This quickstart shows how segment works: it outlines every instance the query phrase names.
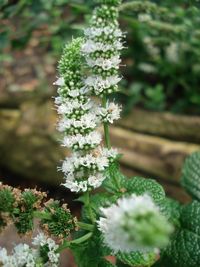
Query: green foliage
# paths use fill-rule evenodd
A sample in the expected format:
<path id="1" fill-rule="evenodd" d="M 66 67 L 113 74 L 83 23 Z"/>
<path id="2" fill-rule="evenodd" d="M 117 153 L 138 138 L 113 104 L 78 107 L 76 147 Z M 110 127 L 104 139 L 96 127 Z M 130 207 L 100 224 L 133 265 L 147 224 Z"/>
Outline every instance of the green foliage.
<path id="1" fill-rule="evenodd" d="M 99 267 L 117 267 L 117 266 L 108 261 L 104 259 L 102 259 L 99 264 Z"/>
<path id="2" fill-rule="evenodd" d="M 199 200 L 200 200 L 200 152 L 196 152 L 187 157 L 186 159 L 183 168 L 182 173 L 182 177 L 181 182 L 183 186 L 189 193 L 193 197 Z"/>
<path id="3" fill-rule="evenodd" d="M 136 252 L 130 253 L 121 253 L 121 252 L 117 254 L 117 258 L 122 262 L 126 264 L 128 264 L 128 266 L 137 267 L 149 267 L 153 265 L 157 260 L 158 259 L 158 255 L 157 254 L 153 252 L 147 253 Z"/>
<path id="4" fill-rule="evenodd" d="M 102 186 L 108 191 L 108 192 L 116 194 L 114 193 L 120 194 L 118 193 L 123 192 L 124 188 L 123 189 L 125 178 L 126 180 L 125 176 L 121 173 L 119 168 L 119 164 L 115 162 L 116 163 L 111 164 L 106 170 L 105 174 L 106 178 L 104 181 Z"/>
<path id="5" fill-rule="evenodd" d="M 52 235 L 57 236 L 61 238 L 65 238 L 69 236 L 70 231 L 74 230 L 75 226 L 75 220 L 71 214 L 69 209 L 67 209 L 67 206 L 63 204 L 62 206 L 59 201 L 55 201 L 51 200 L 45 204 L 45 208 L 44 211 L 48 216 L 45 218 L 41 220 L 41 227 L 44 227 L 46 231 L 47 231 Z"/>
<path id="6" fill-rule="evenodd" d="M 119 197 L 123 195 L 123 194 L 128 195 L 133 194 L 133 193 L 137 195 L 142 195 L 146 193 L 150 195 L 152 197 L 156 204 L 158 204 L 162 203 L 165 198 L 165 194 L 164 190 L 161 185 L 156 182 L 155 180 L 138 177 L 126 178 L 120 171 L 118 164 L 114 163 L 107 169 L 106 174 L 107 178 L 105 180 L 103 184 L 103 186 L 108 192 L 113 193 Z"/>
<path id="7" fill-rule="evenodd" d="M 73 250 L 76 262 L 79 267 L 101 267 L 105 266 L 106 267 L 110 265 L 106 266 L 103 257 L 107 255 L 109 255 L 109 250 L 104 247 L 102 242 L 102 238 L 100 232 L 96 229 L 95 229 L 92 236 L 87 242 L 77 245 L 72 245 L 71 248 Z M 104 261 L 104 265 L 100 265 L 103 263 Z"/>
<path id="8" fill-rule="evenodd" d="M 171 242 L 165 253 L 166 253 L 167 262 L 170 266 L 177 267 L 197 267 L 200 261 L 200 233 L 199 229 L 200 221 L 200 204 L 198 201 L 194 201 L 187 205 L 182 208 L 180 220 L 181 224 L 181 229 L 178 229 L 176 233 L 175 233 Z"/>
<path id="9" fill-rule="evenodd" d="M 180 216 L 181 204 L 179 202 L 169 198 L 165 198 L 165 199 L 159 207 L 162 212 L 168 219 L 172 224 L 178 227 L 180 226 Z"/>
<path id="10" fill-rule="evenodd" d="M 131 194 L 133 193 L 137 195 L 142 195 L 146 193 L 151 196 L 155 203 L 159 205 L 160 204 L 165 200 L 165 194 L 164 190 L 161 185 L 156 182 L 155 180 L 143 178 L 141 177 L 133 177 L 125 180 L 124 185 L 124 186 L 126 190 L 126 194 Z"/>
<path id="11" fill-rule="evenodd" d="M 137 104 L 148 109 L 159 110 L 169 110 L 173 112 L 184 113 L 196 113 L 200 114 L 200 100 L 198 84 L 199 84 L 199 78 L 200 62 L 199 57 L 200 45 L 198 41 L 199 37 L 199 20 L 200 14 L 199 3 L 196 1 L 187 1 L 187 4 L 182 1 L 139 1 L 135 0 L 121 4 L 121 18 L 125 23 L 126 32 L 128 30 L 128 50 L 124 52 L 125 62 L 128 62 L 124 75 L 127 79 L 128 83 L 122 86 L 127 89 L 124 96 L 119 97 L 129 106 Z M 139 95 L 135 96 L 134 90 L 136 85 L 140 84 L 141 89 Z"/>
<path id="12" fill-rule="evenodd" d="M 92 213 L 92 217 L 97 218 L 99 218 L 101 211 L 100 213 L 100 208 L 102 207 L 106 207 L 117 201 L 118 196 L 116 195 L 112 195 L 108 193 L 104 192 L 106 193 L 99 193 L 91 196 L 90 199 L 90 204 L 88 207 L 84 201 L 85 206 L 82 208 L 82 217 L 83 221 L 90 221 L 91 217 L 91 213 Z M 78 199 L 81 200 L 82 198 Z"/>
<path id="13" fill-rule="evenodd" d="M 0 60 L 9 60 L 9 52 L 8 47 L 11 50 L 18 49 L 22 49 L 28 45 L 31 40 L 31 38 L 37 35 L 37 41 L 40 47 L 48 49 L 48 52 L 52 52 L 54 55 L 58 55 L 62 49 L 62 45 L 66 39 L 71 39 L 71 36 L 77 36 L 83 26 L 82 16 L 83 12 L 87 13 L 92 2 L 91 0 L 70 2 L 69 0 L 61 0 L 49 1 L 41 0 L 37 1 L 31 0 L 28 1 L 20 0 L 16 2 L 0 1 L 0 18 L 4 24 L 3 30 L 0 34 Z M 83 5 L 87 4 L 87 8 Z"/>

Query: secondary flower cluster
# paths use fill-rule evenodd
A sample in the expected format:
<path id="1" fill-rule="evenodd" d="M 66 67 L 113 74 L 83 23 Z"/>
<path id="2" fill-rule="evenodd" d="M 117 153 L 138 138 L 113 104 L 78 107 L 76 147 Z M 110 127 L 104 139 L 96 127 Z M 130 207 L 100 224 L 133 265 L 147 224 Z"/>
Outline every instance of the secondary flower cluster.
<path id="1" fill-rule="evenodd" d="M 140 196 L 136 196 L 134 193 L 132 196 L 125 198 L 119 199 L 116 204 L 112 204 L 109 208 L 101 208 L 102 213 L 104 217 L 100 217 L 100 219 L 98 222 L 98 226 L 104 237 L 104 241 L 106 245 L 112 249 L 116 253 L 120 251 L 123 252 L 144 251 L 142 252 L 154 251 L 158 251 L 158 249 L 163 247 L 168 244 L 169 239 L 169 235 L 173 230 L 171 225 L 167 220 L 160 212 L 158 207 L 154 203 L 150 196 L 146 195 Z"/>
<path id="2" fill-rule="evenodd" d="M 32 245 L 35 247 L 30 247 L 29 245 L 25 244 L 18 244 L 13 250 L 12 254 L 8 256 L 7 250 L 4 248 L 0 248 L 0 266 L 9 267 L 33 267 L 37 266 L 52 267 L 57 267 L 59 263 L 59 255 L 57 252 L 58 246 L 55 242 L 55 241 L 50 238 L 49 238 L 42 233 L 39 233 L 33 240 Z"/>
<path id="3" fill-rule="evenodd" d="M 59 63 L 59 68 L 60 76 L 54 84 L 59 86 L 58 91 L 59 96 L 55 100 L 58 114 L 62 117 L 58 123 L 58 130 L 64 134 L 62 145 L 72 150 L 72 154 L 63 161 L 61 169 L 65 175 L 66 179 L 64 186 L 75 192 L 84 191 L 91 187 L 95 188 L 100 186 L 105 177 L 103 173 L 109 165 L 117 156 L 117 151 L 114 149 L 109 149 L 101 147 L 102 135 L 95 129 L 100 125 L 101 121 L 112 122 L 119 117 L 120 110 L 116 104 L 107 104 L 105 108 L 100 107 L 98 104 L 91 99 L 91 90 L 85 85 L 82 72 L 83 58 L 80 52 L 82 44 L 82 39 L 78 39 L 73 39 L 71 43 L 65 47 L 63 54 Z"/>

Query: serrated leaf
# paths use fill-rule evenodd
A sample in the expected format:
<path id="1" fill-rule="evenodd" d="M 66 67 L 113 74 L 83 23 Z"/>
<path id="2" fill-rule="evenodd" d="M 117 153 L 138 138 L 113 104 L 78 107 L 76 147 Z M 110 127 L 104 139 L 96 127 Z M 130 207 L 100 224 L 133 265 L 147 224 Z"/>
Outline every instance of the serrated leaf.
<path id="1" fill-rule="evenodd" d="M 131 194 L 133 193 L 137 195 L 142 195 L 146 193 L 150 195 L 155 202 L 157 204 L 158 204 L 162 203 L 165 198 L 165 192 L 161 185 L 156 182 L 156 181 L 152 179 L 148 179 L 140 177 L 133 177 L 126 180 L 125 179 L 124 186 L 126 190 L 126 193 Z"/>
<path id="2" fill-rule="evenodd" d="M 125 264 L 128 264 L 129 266 L 136 267 L 149 267 L 153 265 L 158 259 L 158 255 L 154 252 L 145 253 L 137 252 L 127 253 L 123 253 L 119 252 L 117 255 L 117 258 L 122 262 Z"/>
<path id="3" fill-rule="evenodd" d="M 182 208 L 181 215 L 181 226 L 189 231 L 191 231 L 196 234 L 200 236 L 200 204 L 198 201 L 194 201 L 191 203 L 186 205 Z"/>
<path id="4" fill-rule="evenodd" d="M 184 206 L 181 212 L 180 223 L 181 221 L 181 228 L 174 235 L 170 244 L 166 250 L 165 254 L 172 267 L 195 267 L 199 266 L 200 260 L 200 227 L 199 229 L 200 223 L 200 204 L 198 201 L 194 201 L 189 204 Z"/>
<path id="5" fill-rule="evenodd" d="M 194 153 L 193 154 L 186 158 L 183 168 L 181 181 L 182 185 L 187 191 L 191 196 L 199 200 L 200 200 L 200 151 Z"/>
<path id="6" fill-rule="evenodd" d="M 167 250 L 166 254 L 168 258 L 168 262 L 170 263 L 170 267 L 198 267 L 200 262 L 200 236 L 197 235 L 187 230 L 183 229 L 177 232 L 174 237 L 171 243 L 169 248 Z"/>
<path id="7" fill-rule="evenodd" d="M 174 200 L 169 198 L 165 198 L 165 200 L 161 203 L 160 208 L 161 211 L 166 217 L 173 225 L 178 226 L 180 225 L 180 214 L 181 206 L 178 202 Z"/>

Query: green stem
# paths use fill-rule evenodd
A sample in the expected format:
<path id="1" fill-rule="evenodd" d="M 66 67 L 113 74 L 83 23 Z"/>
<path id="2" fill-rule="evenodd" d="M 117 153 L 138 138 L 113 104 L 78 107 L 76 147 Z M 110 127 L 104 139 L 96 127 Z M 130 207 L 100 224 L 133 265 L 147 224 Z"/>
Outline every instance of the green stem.
<path id="1" fill-rule="evenodd" d="M 34 214 L 34 217 L 41 219 L 45 219 L 50 220 L 51 218 L 51 214 L 46 212 L 38 211 L 34 211 L 33 216 Z"/>
<path id="2" fill-rule="evenodd" d="M 86 199 L 86 203 L 85 204 L 89 211 L 90 219 L 92 222 L 93 223 L 95 223 L 96 220 L 95 220 L 92 210 L 90 203 L 90 194 L 89 189 L 85 194 Z"/>
<path id="3" fill-rule="evenodd" d="M 103 123 L 104 129 L 105 143 L 108 149 L 112 148 L 111 147 L 110 139 L 109 130 L 109 124 L 106 122 Z M 105 109 L 107 101 L 106 96 L 103 96 L 102 103 L 102 105 Z"/>
<path id="4" fill-rule="evenodd" d="M 92 224 L 88 224 L 83 222 L 77 222 L 77 225 L 82 229 L 90 231 L 93 231 L 94 227 Z"/>
<path id="5" fill-rule="evenodd" d="M 92 235 L 92 233 L 87 233 L 87 234 L 81 237 L 71 241 L 64 241 L 62 245 L 61 244 L 57 250 L 57 253 L 59 253 L 63 250 L 70 247 L 71 245 L 75 244 L 79 244 L 84 242 L 89 239 Z"/>

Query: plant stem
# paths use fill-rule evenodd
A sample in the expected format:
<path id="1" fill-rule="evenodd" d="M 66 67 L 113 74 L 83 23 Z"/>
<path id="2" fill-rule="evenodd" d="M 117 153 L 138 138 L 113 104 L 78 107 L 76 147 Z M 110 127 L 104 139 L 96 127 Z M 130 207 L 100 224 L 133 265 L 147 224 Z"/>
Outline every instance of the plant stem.
<path id="1" fill-rule="evenodd" d="M 85 194 L 86 199 L 86 203 L 85 204 L 89 211 L 90 218 L 93 224 L 94 222 L 95 224 L 95 218 L 94 218 L 90 203 L 90 194 L 89 189 Z"/>
<path id="2" fill-rule="evenodd" d="M 92 235 L 92 233 L 87 233 L 87 234 L 81 237 L 71 241 L 64 241 L 62 245 L 61 244 L 57 250 L 57 253 L 59 253 L 63 250 L 70 247 L 71 245 L 75 244 L 79 244 L 84 242 L 89 239 Z"/>
<path id="3" fill-rule="evenodd" d="M 110 139 L 109 130 L 109 124 L 106 122 L 104 122 L 103 125 L 104 125 L 104 129 L 105 143 L 108 149 L 112 148 L 111 147 Z M 105 95 L 104 94 L 102 101 L 102 106 L 105 108 L 106 107 L 107 99 Z"/>
<path id="4" fill-rule="evenodd" d="M 77 225 L 82 229 L 90 231 L 93 231 L 94 227 L 92 224 L 90 224 L 82 222 L 77 222 Z"/>
<path id="5" fill-rule="evenodd" d="M 51 214 L 46 212 L 38 211 L 34 211 L 33 216 L 34 214 L 34 217 L 41 219 L 45 219 L 50 220 L 51 218 Z"/>

